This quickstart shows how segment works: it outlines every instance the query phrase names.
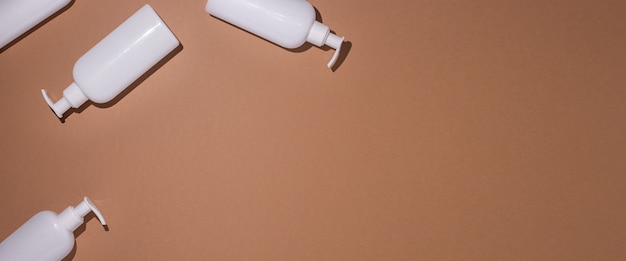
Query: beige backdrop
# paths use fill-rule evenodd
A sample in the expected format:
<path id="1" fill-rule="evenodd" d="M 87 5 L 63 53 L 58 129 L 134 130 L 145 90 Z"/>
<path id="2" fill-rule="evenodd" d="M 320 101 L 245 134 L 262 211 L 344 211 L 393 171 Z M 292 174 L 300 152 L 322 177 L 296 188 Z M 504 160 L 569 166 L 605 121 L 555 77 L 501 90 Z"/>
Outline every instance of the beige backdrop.
<path id="1" fill-rule="evenodd" d="M 110 224 L 106 232 L 92 215 L 78 233 L 77 246 L 68 260 L 626 260 L 626 120 L 626 34 L 624 1 L 448 1 L 349 1 L 311 0 L 326 24 L 349 41 L 347 56 L 335 73 L 325 67 L 333 51 L 310 46 L 290 52 L 207 15 L 204 10 L 205 1 L 123 0 L 99 1 L 77 0 L 68 8 L 0 54 L 0 210 L 0 239 L 4 238 L 40 210 L 61 211 L 87 195 L 97 204 Z M 46 105 L 39 91 L 45 87 L 55 100 L 72 81 L 72 67 L 77 59 L 144 4 L 150 3 L 181 41 L 183 48 L 122 98 L 105 105 L 89 104 L 60 122 Z"/>

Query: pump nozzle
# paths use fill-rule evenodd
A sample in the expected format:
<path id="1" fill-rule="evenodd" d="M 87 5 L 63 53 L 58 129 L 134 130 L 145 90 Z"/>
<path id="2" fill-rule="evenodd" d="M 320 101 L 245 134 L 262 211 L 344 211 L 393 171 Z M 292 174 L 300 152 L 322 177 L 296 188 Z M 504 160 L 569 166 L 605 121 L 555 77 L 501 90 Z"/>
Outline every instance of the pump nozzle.
<path id="1" fill-rule="evenodd" d="M 75 207 L 70 206 L 63 211 L 58 216 L 60 220 L 65 226 L 69 230 L 73 231 L 81 225 L 84 221 L 84 216 L 93 211 L 103 226 L 107 223 L 97 207 L 90 201 L 88 197 L 84 197 L 84 201 Z"/>
<path id="2" fill-rule="evenodd" d="M 55 113 L 59 118 L 62 118 L 65 111 L 69 110 L 71 106 L 67 100 L 63 98 L 56 103 L 53 102 L 49 97 L 47 93 L 43 88 L 41 91 L 43 96 L 45 100 L 49 106 Z"/>
<path id="3" fill-rule="evenodd" d="M 326 44 L 336 50 L 335 51 L 331 59 L 327 65 L 328 68 L 331 68 L 335 63 L 340 53 L 341 49 L 341 47 L 345 38 L 346 37 L 338 37 L 337 35 L 330 33 L 327 38 L 326 43 Z"/>
<path id="4" fill-rule="evenodd" d="M 330 32 L 329 27 L 319 22 L 315 21 L 312 26 L 307 37 L 307 41 L 319 47 L 326 45 L 336 50 L 333 56 L 327 65 L 328 69 L 332 67 L 336 61 L 340 53 L 341 47 L 344 41 L 344 37 L 340 37 Z"/>
<path id="5" fill-rule="evenodd" d="M 79 216 L 83 216 L 83 217 L 90 212 L 93 211 L 94 213 L 100 221 L 102 225 L 106 225 L 106 222 L 104 218 L 99 210 L 95 205 L 89 198 L 85 196 L 83 201 L 79 205 L 74 208 L 74 210 Z"/>
<path id="6" fill-rule="evenodd" d="M 62 99 L 55 103 L 51 100 L 44 89 L 41 90 L 43 96 L 46 102 L 59 118 L 62 118 L 64 113 L 71 108 L 78 108 L 89 99 L 83 94 L 83 93 L 76 83 L 72 83 L 70 86 L 65 89 L 63 93 L 64 95 Z"/>

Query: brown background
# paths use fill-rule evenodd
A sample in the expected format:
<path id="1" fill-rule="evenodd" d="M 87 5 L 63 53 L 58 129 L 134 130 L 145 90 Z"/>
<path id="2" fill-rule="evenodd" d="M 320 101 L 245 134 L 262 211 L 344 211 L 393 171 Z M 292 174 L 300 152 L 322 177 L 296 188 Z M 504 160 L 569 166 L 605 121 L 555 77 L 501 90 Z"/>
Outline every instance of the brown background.
<path id="1" fill-rule="evenodd" d="M 350 41 L 347 57 L 334 73 L 325 67 L 333 51 L 305 47 L 293 52 L 276 46 L 207 15 L 204 10 L 205 1 L 79 1 L 0 54 L 0 144 L 0 238 L 4 238 L 41 209 L 60 211 L 87 195 L 99 206 L 110 225 L 106 232 L 91 215 L 79 234 L 72 260 L 626 260 L 626 120 L 626 34 L 624 1 L 349 1 L 311 0 L 326 25 Z M 182 49 L 120 100 L 103 106 L 91 104 L 59 121 L 42 99 L 39 89 L 46 88 L 55 101 L 72 81 L 72 67 L 77 59 L 144 4 L 150 3 L 181 41 Z"/>

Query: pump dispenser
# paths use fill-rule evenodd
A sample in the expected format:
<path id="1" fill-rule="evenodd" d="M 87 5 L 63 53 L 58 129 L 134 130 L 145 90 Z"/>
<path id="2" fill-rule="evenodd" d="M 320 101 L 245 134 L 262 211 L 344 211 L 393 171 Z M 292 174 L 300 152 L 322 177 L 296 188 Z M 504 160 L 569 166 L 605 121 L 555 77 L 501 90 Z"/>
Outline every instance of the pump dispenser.
<path id="1" fill-rule="evenodd" d="M 335 51 L 331 59 L 327 65 L 328 69 L 332 67 L 336 61 L 339 55 L 341 50 L 341 46 L 345 38 L 344 37 L 340 37 L 330 32 L 329 27 L 315 20 L 312 26 L 307 37 L 307 42 L 311 43 L 319 47 L 326 45 L 336 50 Z"/>
<path id="2" fill-rule="evenodd" d="M 84 221 L 84 217 L 90 212 L 94 212 L 104 227 L 106 222 L 97 207 L 85 196 L 83 201 L 75 207 L 70 206 L 63 211 L 58 215 L 51 211 L 44 211 L 40 212 L 34 216 L 3 241 L 0 244 L 0 260 L 41 261 L 58 261 L 62 259 L 70 253 L 74 245 L 75 241 L 73 231 L 77 229 Z"/>
<path id="3" fill-rule="evenodd" d="M 78 108 L 89 100 L 98 103 L 105 103 L 110 101 L 175 49 L 180 43 L 151 6 L 145 5 L 81 57 L 76 63 L 73 70 L 74 82 L 63 91 L 63 97 L 55 103 L 48 96 L 45 90 L 40 90 L 46 102 L 59 118 L 62 118 L 64 113 L 71 108 Z"/>
<path id="4" fill-rule="evenodd" d="M 60 213 L 58 217 L 62 224 L 69 230 L 73 231 L 81 225 L 84 221 L 84 217 L 90 212 L 94 212 L 94 213 L 100 221 L 103 226 L 106 226 L 106 222 L 99 210 L 88 197 L 84 197 L 84 200 L 80 204 L 75 207 L 70 206 Z"/>
<path id="5" fill-rule="evenodd" d="M 319 47 L 326 45 L 336 50 L 327 66 L 331 68 L 338 58 L 344 38 L 331 33 L 329 27 L 315 20 L 316 18 L 315 10 L 311 4 L 305 0 L 208 0 L 206 7 L 206 12 L 216 17 L 247 31 L 285 48 L 291 49 L 299 47 L 306 42 L 308 42 Z"/>

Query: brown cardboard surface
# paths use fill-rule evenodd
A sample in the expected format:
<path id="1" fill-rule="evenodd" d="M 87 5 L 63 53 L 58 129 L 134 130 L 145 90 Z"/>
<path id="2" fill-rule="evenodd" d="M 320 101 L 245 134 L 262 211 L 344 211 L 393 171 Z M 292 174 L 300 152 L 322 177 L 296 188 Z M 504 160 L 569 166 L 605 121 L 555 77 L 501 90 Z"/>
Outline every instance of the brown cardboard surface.
<path id="1" fill-rule="evenodd" d="M 0 53 L 0 210 L 0 238 L 4 238 L 40 210 L 62 211 L 66 206 L 77 204 L 85 194 L 95 202 L 110 224 L 106 232 L 92 216 L 79 230 L 75 249 L 67 260 L 626 260 L 626 120 L 626 28 L 623 23 L 626 6 L 623 1 L 311 1 L 326 25 L 350 42 L 347 57 L 334 73 L 325 67 L 333 51 L 309 46 L 291 52 L 209 16 L 204 10 L 205 1 L 76 1 L 69 8 Z M 60 122 L 41 98 L 40 89 L 45 88 L 55 100 L 72 81 L 72 67 L 77 59 L 145 3 L 151 4 L 180 40 L 183 47 L 121 99 L 106 105 L 89 104 Z"/>

